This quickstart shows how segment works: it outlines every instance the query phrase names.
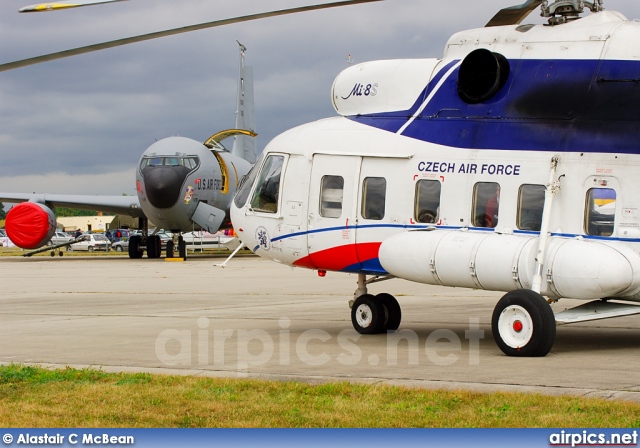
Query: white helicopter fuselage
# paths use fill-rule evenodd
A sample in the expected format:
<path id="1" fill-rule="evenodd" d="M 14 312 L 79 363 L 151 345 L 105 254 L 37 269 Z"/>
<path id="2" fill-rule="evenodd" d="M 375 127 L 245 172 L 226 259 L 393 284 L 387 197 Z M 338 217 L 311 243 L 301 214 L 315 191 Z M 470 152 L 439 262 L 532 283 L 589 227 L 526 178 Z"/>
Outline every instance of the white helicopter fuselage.
<path id="1" fill-rule="evenodd" d="M 298 127 L 276 138 L 272 143 L 277 151 L 265 150 L 265 158 L 271 155 L 284 157 L 278 212 L 262 212 L 259 207 L 232 208 L 232 220 L 242 240 L 257 254 L 285 264 L 313 269 L 377 275 L 386 274 L 424 283 L 507 291 L 531 286 L 539 232 L 528 228 L 518 207 L 523 186 L 546 186 L 554 152 L 523 152 L 516 154 L 492 150 L 474 151 L 429 144 L 379 130 L 373 130 L 345 118 L 337 117 Z M 632 192 L 640 190 L 637 156 L 574 153 L 561 155 L 558 171 L 563 177 L 551 211 L 548 268 L 548 275 L 542 295 L 588 299 L 621 295 L 627 297 L 636 295 L 640 287 L 640 234 L 639 221 L 640 197 Z M 586 234 L 585 225 L 588 192 L 601 185 L 616 191 L 614 233 L 606 236 Z M 499 184 L 501 190 L 498 223 L 495 228 L 478 226 L 472 221 L 474 213 L 474 185 Z M 421 223 L 416 208 L 416 192 L 421 182 L 437 182 L 440 186 L 438 221 Z M 365 179 L 386 179 L 384 217 L 367 215 L 363 187 Z M 344 178 L 339 215 L 329 208 L 322 209 L 322 179 L 325 175 Z"/>
<path id="2" fill-rule="evenodd" d="M 230 216 L 242 241 L 258 255 L 292 266 L 365 275 L 389 275 L 421 283 L 502 291 L 531 289 L 548 298 L 600 299 L 619 298 L 640 302 L 640 152 L 638 146 L 640 111 L 636 101 L 640 95 L 640 23 L 628 21 L 618 13 L 604 11 L 561 26 L 507 26 L 459 32 L 448 41 L 443 59 L 376 61 L 348 68 L 337 77 L 332 90 L 333 105 L 341 116 L 307 124 L 285 132 L 270 143 L 236 197 Z M 519 320 L 512 331 L 517 341 L 521 332 Z M 520 304 L 510 311 L 519 316 Z"/>

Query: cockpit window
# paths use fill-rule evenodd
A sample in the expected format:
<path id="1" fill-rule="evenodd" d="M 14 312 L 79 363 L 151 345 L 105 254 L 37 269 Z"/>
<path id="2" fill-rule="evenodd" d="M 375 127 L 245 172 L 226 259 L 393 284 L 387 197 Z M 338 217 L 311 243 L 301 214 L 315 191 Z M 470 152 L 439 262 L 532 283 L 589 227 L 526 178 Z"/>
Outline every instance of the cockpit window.
<path id="1" fill-rule="evenodd" d="M 169 157 L 144 157 L 141 162 L 140 167 L 141 170 L 149 166 L 155 167 L 156 166 L 184 166 L 190 169 L 195 169 L 198 165 L 199 161 L 198 157 L 192 156 L 188 157 L 180 156 L 171 156 Z"/>
<path id="2" fill-rule="evenodd" d="M 241 208 L 245 205 L 249 196 L 250 191 L 252 187 L 259 169 L 257 168 L 259 164 L 255 164 L 251 169 L 248 174 L 243 177 L 240 183 L 239 188 L 234 200 L 236 207 Z"/>
<path id="3" fill-rule="evenodd" d="M 284 163 L 284 155 L 271 155 L 268 156 L 262 169 L 256 187 L 254 194 L 251 201 L 251 208 L 255 211 L 267 213 L 277 213 L 278 209 L 278 200 L 282 168 Z"/>

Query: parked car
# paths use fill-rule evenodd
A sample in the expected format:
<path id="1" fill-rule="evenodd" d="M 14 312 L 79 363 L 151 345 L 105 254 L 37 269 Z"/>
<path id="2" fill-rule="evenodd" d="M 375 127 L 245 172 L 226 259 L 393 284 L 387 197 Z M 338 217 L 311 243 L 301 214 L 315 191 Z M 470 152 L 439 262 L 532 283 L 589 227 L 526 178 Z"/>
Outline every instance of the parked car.
<path id="1" fill-rule="evenodd" d="M 64 232 L 58 231 L 56 231 L 49 242 L 50 245 L 55 245 L 67 243 L 73 241 L 75 238 L 71 236 Z"/>
<path id="2" fill-rule="evenodd" d="M 123 240 L 127 240 L 130 236 L 130 231 L 127 229 L 111 229 L 113 230 L 109 230 L 110 240 L 112 242 Z M 116 236 L 119 234 L 121 236 Z"/>
<path id="3" fill-rule="evenodd" d="M 112 242 L 111 249 L 116 251 L 119 252 L 128 252 L 128 248 L 129 244 L 128 240 L 125 241 L 123 240 L 120 241 Z"/>
<path id="4" fill-rule="evenodd" d="M 71 250 L 77 251 L 87 251 L 91 252 L 100 250 L 105 251 L 110 251 L 111 244 L 107 237 L 101 234 L 84 234 L 85 239 L 77 243 L 72 244 L 70 247 Z"/>

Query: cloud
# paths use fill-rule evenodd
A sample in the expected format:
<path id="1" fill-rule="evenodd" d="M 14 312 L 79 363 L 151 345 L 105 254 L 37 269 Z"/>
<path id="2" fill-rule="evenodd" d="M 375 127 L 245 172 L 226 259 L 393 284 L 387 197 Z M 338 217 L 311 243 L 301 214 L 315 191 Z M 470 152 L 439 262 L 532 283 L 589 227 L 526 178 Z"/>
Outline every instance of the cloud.
<path id="1" fill-rule="evenodd" d="M 236 38 L 248 47 L 246 63 L 254 67 L 258 143 L 260 150 L 276 135 L 301 123 L 335 115 L 329 97 L 332 81 L 345 66 L 348 54 L 357 62 L 375 59 L 440 57 L 448 37 L 458 30 L 482 26 L 500 9 L 519 0 L 451 0 L 444 2 L 417 0 L 388 0 L 381 2 L 267 19 L 174 36 L 0 73 L 0 192 L 34 191 L 91 193 L 97 191 L 96 178 L 102 193 L 120 194 L 121 173 L 133 170 L 142 152 L 156 140 L 173 134 L 203 140 L 215 132 L 233 126 L 238 55 Z M 21 0 L 0 1 L 0 35 L 2 62 L 153 31 L 241 15 L 311 4 L 311 1 L 265 0 L 258 2 L 246 0 L 137 0 L 47 13 L 18 14 L 18 8 L 28 3 Z M 628 17 L 640 17 L 640 4 L 620 0 L 606 0 L 606 8 L 620 8 Z M 534 12 L 530 20 L 541 21 Z"/>

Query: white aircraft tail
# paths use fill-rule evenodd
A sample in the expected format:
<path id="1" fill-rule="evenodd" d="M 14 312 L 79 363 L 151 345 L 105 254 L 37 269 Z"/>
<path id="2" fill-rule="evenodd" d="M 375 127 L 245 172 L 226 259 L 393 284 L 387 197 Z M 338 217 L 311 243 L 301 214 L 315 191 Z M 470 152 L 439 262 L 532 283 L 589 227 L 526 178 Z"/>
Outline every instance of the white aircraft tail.
<path id="1" fill-rule="evenodd" d="M 235 128 L 247 130 L 255 132 L 254 90 L 253 87 L 253 72 L 252 67 L 245 66 L 244 62 L 244 58 L 246 47 L 239 42 L 240 50 L 240 61 L 238 81 L 238 90 Z M 257 150 L 255 137 L 244 135 L 235 135 L 234 142 L 231 153 L 248 161 L 249 163 L 254 164 L 257 159 Z"/>

